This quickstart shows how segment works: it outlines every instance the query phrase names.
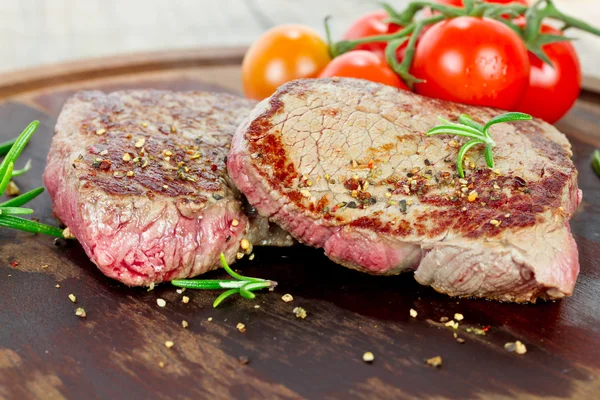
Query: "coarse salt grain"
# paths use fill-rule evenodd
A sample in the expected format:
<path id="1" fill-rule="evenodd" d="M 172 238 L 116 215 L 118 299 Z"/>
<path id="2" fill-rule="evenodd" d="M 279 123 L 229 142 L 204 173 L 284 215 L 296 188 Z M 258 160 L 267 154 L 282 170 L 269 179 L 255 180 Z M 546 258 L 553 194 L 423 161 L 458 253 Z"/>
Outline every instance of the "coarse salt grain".
<path id="1" fill-rule="evenodd" d="M 446 321 L 445 326 L 450 327 L 452 327 L 454 329 L 458 329 L 459 323 L 453 320 L 451 320 L 447 322 Z"/>
<path id="2" fill-rule="evenodd" d="M 362 357 L 364 362 L 368 363 L 372 363 L 374 360 L 374 354 L 371 352 L 365 352 Z"/>
<path id="3" fill-rule="evenodd" d="M 477 191 L 471 191 L 468 196 L 468 201 L 471 202 L 475 201 L 478 197 L 478 195 Z"/>
<path id="4" fill-rule="evenodd" d="M 438 368 L 442 366 L 442 359 L 440 356 L 436 356 L 428 359 L 426 361 L 427 364 L 433 367 Z"/>
<path id="5" fill-rule="evenodd" d="M 517 340 L 516 342 L 509 342 L 504 345 L 504 347 L 507 351 L 514 352 L 520 355 L 525 354 L 527 351 L 526 346 L 521 342 Z"/>
<path id="6" fill-rule="evenodd" d="M 307 313 L 305 309 L 301 307 L 295 307 L 293 311 L 297 319 L 298 318 L 304 319 L 307 317 Z"/>
<path id="7" fill-rule="evenodd" d="M 75 238 L 70 229 L 68 227 L 63 230 L 63 237 L 66 239 L 73 239 Z"/>
<path id="8" fill-rule="evenodd" d="M 5 193 L 9 196 L 16 196 L 20 194 L 20 188 L 11 180 L 8 185 L 5 191 Z"/>

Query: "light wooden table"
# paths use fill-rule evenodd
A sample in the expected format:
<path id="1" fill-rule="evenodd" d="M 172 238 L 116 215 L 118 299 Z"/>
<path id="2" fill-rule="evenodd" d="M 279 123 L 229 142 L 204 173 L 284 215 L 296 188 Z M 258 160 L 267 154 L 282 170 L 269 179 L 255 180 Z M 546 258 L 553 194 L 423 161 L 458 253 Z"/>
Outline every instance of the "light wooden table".
<path id="1" fill-rule="evenodd" d="M 333 32 L 339 36 L 352 20 L 363 13 L 377 8 L 377 2 L 370 0 L 0 0 L 0 73 L 25 68 L 77 59 L 143 51 L 214 46 L 239 46 L 248 45 L 267 29 L 280 23 L 304 23 L 322 31 L 322 19 L 327 15 L 334 15 Z M 596 67 L 600 58 L 600 39 L 584 34 L 576 33 L 580 40 L 575 43 L 579 51 L 586 74 L 600 76 Z M 600 0 L 555 0 L 561 9 L 593 23 L 600 23 Z M 389 0 L 400 9 L 408 0 Z"/>

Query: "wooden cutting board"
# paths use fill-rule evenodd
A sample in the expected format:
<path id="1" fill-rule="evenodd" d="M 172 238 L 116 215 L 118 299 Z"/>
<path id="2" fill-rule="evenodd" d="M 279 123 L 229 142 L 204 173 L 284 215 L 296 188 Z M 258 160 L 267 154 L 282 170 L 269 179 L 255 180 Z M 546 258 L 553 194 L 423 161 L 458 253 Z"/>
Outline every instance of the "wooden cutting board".
<path id="1" fill-rule="evenodd" d="M 107 398 L 258 398 L 350 398 L 354 399 L 447 398 L 596 398 L 600 392 L 600 203 L 600 178 L 594 175 L 589 165 L 590 154 L 600 143 L 600 96 L 587 90 L 570 114 L 557 125 L 572 141 L 584 199 L 571 225 L 580 250 L 581 272 L 574 296 L 559 302 L 524 305 L 448 298 L 416 283 L 410 274 L 394 277 L 374 277 L 347 270 L 328 261 L 320 251 L 303 247 L 258 250 L 255 261 L 243 261 L 234 265 L 246 274 L 279 281 L 276 291 L 261 293 L 253 302 L 233 297 L 216 310 L 210 307 L 216 293 L 186 291 L 191 300 L 187 305 L 168 283 L 151 290 L 124 286 L 101 275 L 77 243 L 56 246 L 52 238 L 0 229 L 0 398 L 14 399 Z M 55 122 L 64 101 L 75 90 L 90 88 L 105 90 L 137 88 L 220 90 L 239 92 L 242 49 L 217 49 L 200 51 L 172 52 L 90 61 L 0 76 L 0 102 L 1 141 L 14 137 L 33 119 L 40 119 L 41 127 L 21 158 L 33 160 L 33 170 L 16 180 L 23 191 L 42 185 L 41 177 Z M 33 202 L 37 218 L 54 225 L 49 197 L 45 194 Z M 507 352 L 503 344 L 521 340 L 529 350 L 523 356 Z M 439 322 L 442 317 L 452 318 L 456 312 L 465 315 L 457 331 Z M 423 360 L 440 355 L 444 365 L 436 370 Z M 307 319 L 297 319 L 292 311 L 297 305 L 307 309 Z M 85 321 L 73 315 L 79 305 L 88 312 Z M 372 364 L 363 363 L 362 355 L 369 350 L 376 358 Z M 486 329 L 486 335 L 469 334 L 466 328 Z M 284 303 L 280 297 L 287 292 L 294 296 L 293 303 Z M 157 297 L 168 301 L 165 308 L 157 307 Z M 208 278 L 224 277 L 223 271 L 209 273 Z M 247 328 L 243 334 L 235 326 L 241 321 Z M 170 350 L 164 346 L 167 339 L 176 343 Z M 69 293 L 77 296 L 77 305 L 68 300 Z M 416 319 L 409 316 L 411 307 L 418 311 Z M 190 323 L 187 329 L 182 328 L 182 319 Z M 453 333 L 466 341 L 458 344 Z"/>

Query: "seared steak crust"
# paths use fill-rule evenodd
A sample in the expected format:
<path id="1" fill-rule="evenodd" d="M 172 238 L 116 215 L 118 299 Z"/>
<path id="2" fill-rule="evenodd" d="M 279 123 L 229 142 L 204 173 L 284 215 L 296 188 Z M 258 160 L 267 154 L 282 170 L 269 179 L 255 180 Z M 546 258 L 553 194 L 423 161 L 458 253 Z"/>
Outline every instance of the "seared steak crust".
<path id="1" fill-rule="evenodd" d="M 476 147 L 467 154 L 465 180 L 456 175 L 456 157 L 463 138 L 444 136 L 426 137 L 425 132 L 439 123 L 438 116 L 455 121 L 463 112 L 482 124 L 499 113 L 496 109 L 471 107 L 423 97 L 377 84 L 353 79 L 297 80 L 283 86 L 271 97 L 258 105 L 236 133 L 228 163 L 231 178 L 261 214 L 278 223 L 301 242 L 323 248 L 331 259 L 349 267 L 377 274 L 394 274 L 407 269 L 416 269 L 416 279 L 450 295 L 488 297 L 502 300 L 533 301 L 538 297 L 555 298 L 571 294 L 579 269 L 576 246 L 568 229 L 568 219 L 579 203 L 580 197 L 569 142 L 554 127 L 539 120 L 498 125 L 492 128 L 496 166 L 493 170 L 486 167 L 482 149 Z"/>
<path id="2" fill-rule="evenodd" d="M 254 103 L 230 95 L 195 92 L 180 93 L 163 91 L 141 90 L 105 94 L 97 91 L 78 93 L 67 101 L 58 120 L 44 178 L 53 201 L 55 214 L 68 226 L 92 260 L 107 275 L 130 285 L 141 285 L 198 275 L 218 266 L 218 254 L 223 251 L 229 261 L 234 261 L 242 237 L 255 242 L 268 242 L 269 226 L 263 223 L 251 230 L 237 191 L 227 177 L 225 161 L 232 135 L 240 121 L 251 109 Z"/>

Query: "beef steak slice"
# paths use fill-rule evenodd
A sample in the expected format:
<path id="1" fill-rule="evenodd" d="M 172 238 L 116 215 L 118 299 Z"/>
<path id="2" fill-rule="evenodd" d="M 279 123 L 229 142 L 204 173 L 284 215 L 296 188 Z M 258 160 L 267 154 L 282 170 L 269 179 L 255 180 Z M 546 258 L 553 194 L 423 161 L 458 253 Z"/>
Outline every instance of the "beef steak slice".
<path id="1" fill-rule="evenodd" d="M 59 116 L 44 175 L 44 180 L 52 199 L 55 214 L 71 231 L 81 244 L 90 258 L 104 274 L 129 285 L 147 285 L 151 283 L 195 276 L 217 267 L 219 253 L 224 252 L 229 262 L 235 260 L 242 238 L 248 238 L 251 243 L 288 245 L 290 241 L 279 228 L 273 229 L 260 217 L 251 218 L 256 222 L 252 227 L 244 212 L 240 195 L 227 177 L 225 161 L 233 132 L 255 103 L 225 94 L 140 90 L 105 94 L 97 91 L 81 92 L 68 100 Z"/>
<path id="2" fill-rule="evenodd" d="M 472 296 L 511 301 L 534 301 L 537 297 L 553 299 L 571 294 L 579 271 L 577 248 L 569 229 L 568 221 L 581 199 L 567 138 L 552 126 L 540 120 L 497 125 L 492 128 L 496 166 L 493 170 L 486 167 L 482 148 L 476 146 L 467 154 L 465 179 L 459 179 L 456 170 L 457 153 L 465 138 L 446 136 L 426 137 L 425 132 L 439 123 L 438 115 L 452 121 L 465 112 L 481 124 L 501 112 L 493 109 L 472 107 L 432 99 L 367 81 L 334 78 L 321 80 L 301 80 L 284 85 L 270 98 L 260 103 L 236 132 L 228 160 L 229 173 L 237 186 L 260 213 L 278 224 L 303 243 L 324 249 L 327 256 L 342 265 L 375 274 L 393 274 L 414 269 L 416 281 L 453 296 Z"/>

